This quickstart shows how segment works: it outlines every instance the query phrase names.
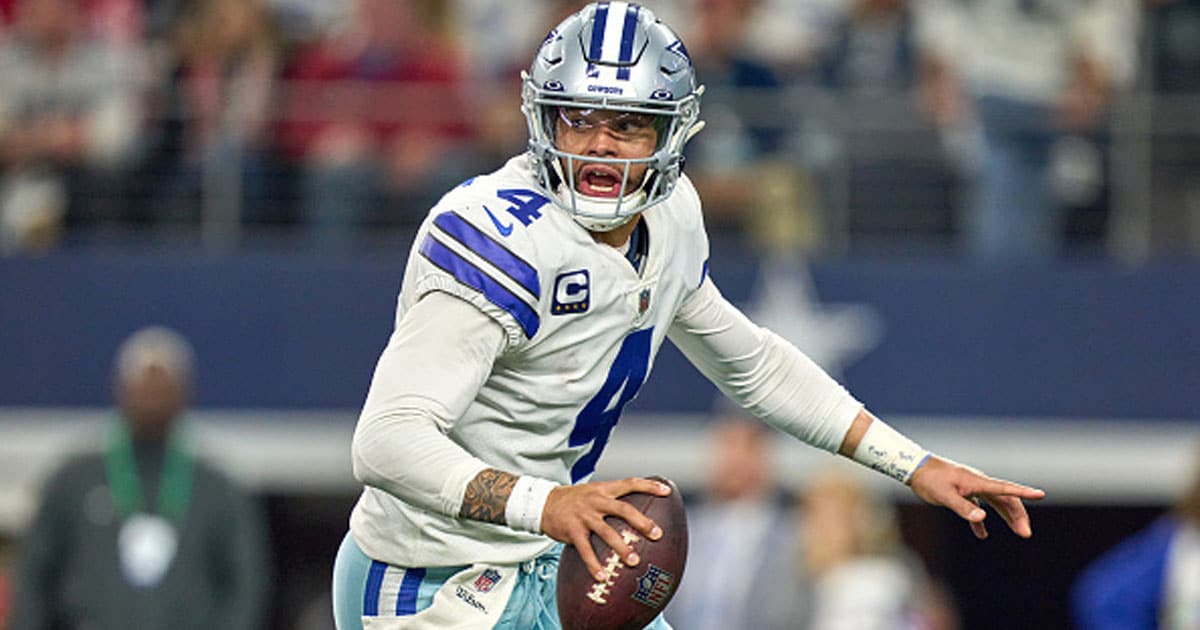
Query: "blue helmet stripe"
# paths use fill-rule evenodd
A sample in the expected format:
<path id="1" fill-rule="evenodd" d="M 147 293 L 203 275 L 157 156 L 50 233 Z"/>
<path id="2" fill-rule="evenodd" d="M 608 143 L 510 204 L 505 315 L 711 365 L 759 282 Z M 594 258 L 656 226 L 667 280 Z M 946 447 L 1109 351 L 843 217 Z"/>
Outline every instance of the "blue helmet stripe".
<path id="1" fill-rule="evenodd" d="M 378 607 L 382 583 L 387 567 L 385 563 L 375 560 L 373 560 L 370 566 L 366 584 L 364 588 L 363 611 L 363 616 L 378 616 Z"/>
<path id="2" fill-rule="evenodd" d="M 527 290 L 536 298 L 540 297 L 540 285 L 537 271 L 529 264 L 501 244 L 451 210 L 442 214 L 435 218 L 434 223 L 448 235 L 504 273 Z"/>
<path id="3" fill-rule="evenodd" d="M 478 291 L 489 301 L 512 316 L 520 326 L 527 337 L 532 338 L 536 333 L 540 325 L 539 316 L 532 307 L 486 273 L 435 239 L 427 234 L 419 252 L 432 263 L 448 273 L 461 283 Z"/>
<path id="4" fill-rule="evenodd" d="M 398 593 L 395 612 L 397 616 L 413 615 L 417 612 L 418 594 L 420 586 L 426 574 L 426 570 L 422 568 L 410 568 L 405 570 L 405 574 Z"/>
<path id="5" fill-rule="evenodd" d="M 609 8 L 608 2 L 602 2 L 597 6 L 593 24 L 589 52 L 589 59 L 594 62 L 600 60 L 603 47 L 603 42 Z"/>
<path id="6" fill-rule="evenodd" d="M 632 60 L 634 41 L 636 32 L 636 28 L 640 7 L 635 4 L 630 4 L 627 8 L 624 20 L 619 55 L 619 61 L 622 63 L 630 63 Z M 630 68 L 627 66 L 623 66 L 618 69 L 617 76 L 618 79 L 627 80 L 630 78 Z"/>

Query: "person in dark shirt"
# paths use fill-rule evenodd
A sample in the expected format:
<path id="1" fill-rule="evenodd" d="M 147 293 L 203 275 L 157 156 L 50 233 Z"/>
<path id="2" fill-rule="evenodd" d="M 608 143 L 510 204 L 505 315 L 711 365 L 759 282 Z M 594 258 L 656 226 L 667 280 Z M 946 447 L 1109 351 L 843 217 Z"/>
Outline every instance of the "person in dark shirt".
<path id="1" fill-rule="evenodd" d="M 193 353 L 186 339 L 166 328 L 153 327 L 138 331 L 123 343 L 116 357 L 114 389 L 118 405 L 116 417 L 106 431 L 100 450 L 71 457 L 45 484 L 42 504 L 22 544 L 9 630 L 35 630 L 57 628 L 120 629 L 261 629 L 268 590 L 268 545 L 263 521 L 253 500 L 191 450 L 181 417 L 190 397 Z"/>

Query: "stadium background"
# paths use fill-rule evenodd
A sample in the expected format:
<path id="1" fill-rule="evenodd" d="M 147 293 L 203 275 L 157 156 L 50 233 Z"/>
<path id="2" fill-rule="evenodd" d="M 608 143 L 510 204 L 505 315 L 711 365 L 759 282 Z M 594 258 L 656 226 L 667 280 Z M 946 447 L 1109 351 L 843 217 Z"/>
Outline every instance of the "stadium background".
<path id="1" fill-rule="evenodd" d="M 1169 50 L 1169 29 L 1200 14 L 1197 2 L 1148 4 L 1143 16 L 1138 78 L 1088 141 L 1102 153 L 1103 177 L 1090 197 L 1075 197 L 1055 260 L 990 264 L 971 260 L 956 248 L 962 176 L 942 152 L 934 126 L 917 109 L 909 85 L 870 92 L 812 83 L 738 92 L 752 127 L 770 130 L 817 124 L 833 158 L 810 170 L 819 199 L 800 220 L 810 230 L 787 256 L 765 257 L 760 225 L 737 215 L 713 214 L 712 274 L 729 297 L 789 332 L 877 412 L 937 452 L 1048 490 L 1049 499 L 1032 508 L 1036 536 L 1027 542 L 1002 533 L 981 544 L 945 511 L 918 506 L 896 487 L 904 536 L 953 594 L 965 628 L 1069 628 L 1066 594 L 1087 561 L 1160 515 L 1187 484 L 1200 457 L 1200 343 L 1193 329 L 1200 318 L 1199 203 L 1200 53 Z M 195 342 L 201 367 L 194 419 L 206 450 L 263 498 L 268 508 L 274 544 L 278 628 L 293 628 L 322 607 L 332 559 L 355 495 L 348 454 L 349 437 L 376 358 L 387 337 L 410 236 L 405 221 L 370 216 L 350 249 L 314 245 L 302 222 L 284 213 L 243 221 L 240 205 L 208 188 L 199 214 L 161 223 L 142 215 L 105 223 L 69 216 L 53 247 L 0 257 L 0 526 L 3 572 L 37 497 L 38 482 L 83 431 L 108 417 L 112 352 L 124 335 L 150 322 L 174 326 Z M 598 471 L 601 476 L 666 473 L 694 497 L 704 480 L 704 427 L 718 395 L 672 348 L 666 348 L 640 397 L 629 407 Z M 780 482 L 794 487 L 827 456 L 779 440 Z M 267 190 L 273 207 L 287 209 L 297 174 L 280 165 Z M 721 113 L 734 95 L 714 91 L 705 104 Z M 117 204 L 138 205 L 146 193 L 125 189 Z M 435 2 L 423 7 L 438 21 L 451 14 Z M 142 171 L 143 187 L 156 186 L 153 171 Z"/>

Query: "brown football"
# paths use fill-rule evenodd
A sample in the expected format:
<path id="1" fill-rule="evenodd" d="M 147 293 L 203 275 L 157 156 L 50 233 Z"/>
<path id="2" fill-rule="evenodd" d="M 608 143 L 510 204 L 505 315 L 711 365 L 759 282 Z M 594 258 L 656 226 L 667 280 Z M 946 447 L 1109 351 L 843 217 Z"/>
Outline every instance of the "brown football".
<path id="1" fill-rule="evenodd" d="M 590 539 L 599 560 L 607 569 L 609 576 L 605 582 L 599 582 L 591 575 L 574 546 L 568 545 L 563 551 L 557 574 L 556 598 L 559 615 L 564 630 L 640 630 L 661 613 L 676 591 L 683 575 L 687 554 L 688 536 L 685 510 L 681 494 L 674 483 L 662 477 L 653 476 L 648 478 L 668 484 L 672 491 L 666 498 L 642 493 L 632 493 L 621 498 L 655 521 L 663 531 L 663 536 L 656 542 L 642 536 L 622 519 L 611 516 L 606 518 L 607 522 L 623 535 L 640 558 L 638 566 L 628 567 L 603 540 L 593 533 Z"/>

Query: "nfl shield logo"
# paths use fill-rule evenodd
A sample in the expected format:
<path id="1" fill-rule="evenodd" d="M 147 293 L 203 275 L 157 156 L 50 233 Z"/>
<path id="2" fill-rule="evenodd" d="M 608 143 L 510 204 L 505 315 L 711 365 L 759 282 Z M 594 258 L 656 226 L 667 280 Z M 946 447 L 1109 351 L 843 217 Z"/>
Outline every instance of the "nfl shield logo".
<path id="1" fill-rule="evenodd" d="M 477 591 L 483 593 L 489 592 L 501 580 L 501 576 L 495 569 L 487 569 L 475 580 L 474 585 Z"/>
<path id="2" fill-rule="evenodd" d="M 637 578 L 637 588 L 632 597 L 635 601 L 654 608 L 660 608 L 664 605 L 671 595 L 674 587 L 675 577 L 670 573 L 657 566 L 650 564 L 646 573 Z"/>
<path id="3" fill-rule="evenodd" d="M 639 315 L 644 314 L 649 307 L 651 292 L 649 288 L 644 288 L 639 295 Z"/>

